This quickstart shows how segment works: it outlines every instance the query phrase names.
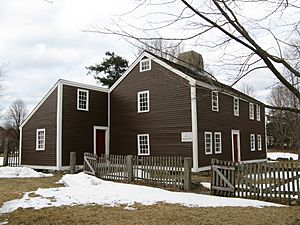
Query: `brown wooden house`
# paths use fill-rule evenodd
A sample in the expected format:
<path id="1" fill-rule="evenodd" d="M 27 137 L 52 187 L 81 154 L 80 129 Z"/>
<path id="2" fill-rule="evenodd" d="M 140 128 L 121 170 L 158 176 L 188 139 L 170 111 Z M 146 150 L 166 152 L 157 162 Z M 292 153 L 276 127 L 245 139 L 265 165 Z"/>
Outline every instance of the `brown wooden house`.
<path id="1" fill-rule="evenodd" d="M 179 58 L 183 61 L 172 62 L 147 52 L 142 53 L 116 83 L 109 89 L 96 87 L 65 81 L 59 81 L 44 98 L 21 126 L 21 147 L 22 155 L 21 164 L 37 168 L 45 168 L 62 169 L 67 168 L 69 161 L 69 151 L 76 151 L 79 165 L 83 163 L 83 152 L 105 153 L 110 154 L 159 155 L 163 156 L 172 155 L 193 157 L 193 171 L 209 170 L 211 158 L 217 158 L 227 160 L 251 162 L 266 160 L 264 104 L 236 90 L 218 82 L 203 70 L 203 61 L 200 55 L 192 51 L 182 54 Z M 88 105 L 88 110 L 79 109 Z"/>

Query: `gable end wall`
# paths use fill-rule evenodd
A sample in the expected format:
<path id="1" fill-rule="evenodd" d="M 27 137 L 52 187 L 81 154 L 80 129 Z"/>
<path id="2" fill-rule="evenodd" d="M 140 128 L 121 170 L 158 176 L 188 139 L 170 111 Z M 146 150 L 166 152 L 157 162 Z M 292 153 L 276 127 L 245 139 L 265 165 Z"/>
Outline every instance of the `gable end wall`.
<path id="1" fill-rule="evenodd" d="M 150 71 L 139 72 L 139 63 L 133 69 L 111 93 L 111 121 L 110 154 L 131 154 L 138 155 L 137 138 L 137 134 L 149 134 L 150 138 L 150 155 L 154 155 L 161 156 L 165 155 L 180 156 L 187 156 L 192 157 L 192 142 L 181 142 L 181 132 L 192 132 L 191 119 L 191 114 L 190 85 L 188 81 L 180 77 L 169 70 L 163 67 L 152 60 Z M 141 91 L 149 91 L 150 95 L 150 111 L 145 113 L 137 113 L 137 93 Z"/>
<path id="2" fill-rule="evenodd" d="M 56 140 L 57 120 L 56 122 L 57 114 L 57 87 L 42 104 L 22 128 L 22 149 L 21 164 L 24 165 L 52 166 L 56 166 Z M 36 129 L 45 129 L 46 136 L 45 137 L 46 142 L 44 151 L 36 151 Z"/>

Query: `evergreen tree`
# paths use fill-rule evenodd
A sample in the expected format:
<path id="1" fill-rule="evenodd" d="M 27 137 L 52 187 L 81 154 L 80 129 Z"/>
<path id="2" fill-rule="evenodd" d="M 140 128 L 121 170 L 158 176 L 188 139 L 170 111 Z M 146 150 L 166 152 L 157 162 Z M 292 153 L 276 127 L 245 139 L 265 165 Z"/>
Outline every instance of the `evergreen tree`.
<path id="1" fill-rule="evenodd" d="M 105 86 L 111 87 L 126 70 L 127 70 L 128 66 L 128 61 L 120 56 L 114 54 L 116 53 L 113 52 L 106 52 L 105 54 L 106 56 L 100 64 L 96 64 L 93 66 L 85 67 L 88 71 L 87 75 L 92 74 L 97 81 Z M 102 71 L 107 76 L 101 76 Z"/>

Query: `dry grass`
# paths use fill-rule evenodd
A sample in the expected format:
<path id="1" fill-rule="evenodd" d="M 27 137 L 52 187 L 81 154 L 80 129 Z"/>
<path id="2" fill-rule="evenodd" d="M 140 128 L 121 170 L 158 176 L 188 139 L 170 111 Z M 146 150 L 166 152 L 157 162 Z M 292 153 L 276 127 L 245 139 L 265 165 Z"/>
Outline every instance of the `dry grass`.
<path id="1" fill-rule="evenodd" d="M 24 192 L 34 191 L 38 189 L 38 188 L 42 188 L 59 187 L 63 185 L 58 184 L 54 183 L 56 182 L 62 177 L 59 175 L 55 175 L 55 176 L 47 178 L 18 178 L 0 179 L 0 207 L 4 202 L 22 197 Z"/>
<path id="2" fill-rule="evenodd" d="M 162 204 L 158 205 L 151 206 L 135 205 L 136 210 L 132 211 L 124 209 L 124 206 L 114 207 L 115 208 L 100 206 L 79 206 L 54 208 L 47 208 L 39 210 L 27 209 L 20 209 L 8 214 L 0 215 L 0 223 L 6 221 L 10 224 L 42 224 L 62 224 L 66 225 L 81 224 L 137 224 L 144 225 L 151 224 L 203 224 L 207 225 L 214 224 L 251 224 L 255 225 L 262 224 L 270 224 L 275 225 L 279 224 L 300 225 L 300 206 L 281 208 L 247 208 L 235 207 L 213 208 L 189 208 L 178 205 Z M 33 191 L 40 187 L 56 187 L 60 185 L 54 183 L 61 177 L 56 176 L 51 178 L 19 179 L 0 179 L 0 204 L 8 200 L 22 197 L 22 193 L 26 191 Z"/>
<path id="3" fill-rule="evenodd" d="M 113 225 L 126 224 L 153 225 L 178 224 L 178 225 L 189 224 L 197 225 L 198 224 L 212 225 L 219 224 L 230 224 L 241 225 L 245 224 L 252 225 L 267 224 L 274 225 L 300 225 L 299 207 L 281 208 L 245 208 L 235 207 L 213 208 L 189 208 L 178 205 L 161 204 L 152 206 L 135 206 L 138 210 L 126 210 L 122 207 L 87 206 L 79 206 L 55 208 L 50 208 L 39 210 L 26 209 L 18 210 L 4 217 L 2 221 L 8 220 L 10 224 L 29 224 L 27 225 L 36 224 L 62 224 L 66 225 L 81 224 L 87 225 L 90 224 L 109 224 Z"/>

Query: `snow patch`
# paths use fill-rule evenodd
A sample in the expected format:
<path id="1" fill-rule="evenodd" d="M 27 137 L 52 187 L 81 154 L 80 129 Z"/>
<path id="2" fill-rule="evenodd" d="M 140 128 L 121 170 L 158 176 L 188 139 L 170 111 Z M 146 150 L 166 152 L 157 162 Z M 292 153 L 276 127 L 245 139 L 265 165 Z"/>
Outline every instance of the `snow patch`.
<path id="1" fill-rule="evenodd" d="M 131 211 L 138 210 L 136 208 L 129 206 L 124 207 L 125 210 L 130 210 Z"/>
<path id="2" fill-rule="evenodd" d="M 37 172 L 34 170 L 30 168 L 24 167 L 0 167 L 0 178 L 32 178 L 47 177 L 54 176 L 51 174 L 47 174 L 39 172 Z"/>
<path id="3" fill-rule="evenodd" d="M 4 165 L 3 164 L 4 158 L 2 157 L 0 157 L 0 166 Z M 1 224 L 0 223 L 0 225 L 1 225 Z"/>
<path id="4" fill-rule="evenodd" d="M 211 189 L 211 183 L 207 182 L 201 182 L 201 183 L 205 188 L 210 189 Z"/>
<path id="5" fill-rule="evenodd" d="M 267 158 L 270 158 L 272 160 L 276 160 L 278 158 L 288 158 L 288 159 L 292 158 L 294 160 L 298 160 L 298 155 L 296 154 L 291 153 L 279 152 L 268 152 L 267 154 Z"/>
<path id="6" fill-rule="evenodd" d="M 83 173 L 72 175 L 64 175 L 62 179 L 58 182 L 65 184 L 66 187 L 44 189 L 40 188 L 37 191 L 25 193 L 22 199 L 18 199 L 7 202 L 6 201 L 0 209 L 0 213 L 8 213 L 20 208 L 30 208 L 39 209 L 49 207 L 55 207 L 71 205 L 79 205 L 96 204 L 106 206 L 112 206 L 126 205 L 130 208 L 125 208 L 131 211 L 131 206 L 135 204 L 150 205 L 162 203 L 179 204 L 189 207 L 223 207 L 227 206 L 242 207 L 263 207 L 267 206 L 282 207 L 282 205 L 260 201 L 235 198 L 229 198 L 221 197 L 199 194 L 179 192 L 173 192 L 157 188 L 105 181 Z"/>

